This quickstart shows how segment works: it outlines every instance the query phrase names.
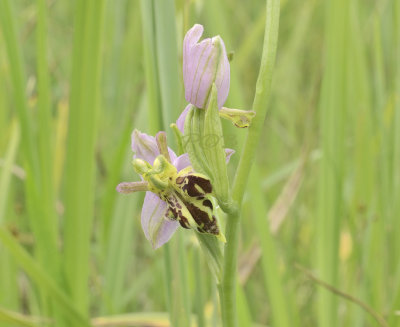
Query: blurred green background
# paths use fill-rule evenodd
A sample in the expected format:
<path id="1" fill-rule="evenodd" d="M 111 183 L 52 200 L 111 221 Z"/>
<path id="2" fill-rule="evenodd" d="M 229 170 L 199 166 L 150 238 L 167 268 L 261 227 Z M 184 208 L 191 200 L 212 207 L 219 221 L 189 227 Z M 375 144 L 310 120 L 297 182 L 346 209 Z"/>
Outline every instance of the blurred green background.
<path id="1" fill-rule="evenodd" d="M 174 318 L 172 326 L 220 326 L 216 287 L 192 231 L 181 230 L 164 249 L 153 251 L 142 232 L 139 216 L 144 194 L 119 195 L 114 188 L 120 182 L 138 179 L 131 166 L 130 134 L 135 127 L 151 134 L 175 121 L 185 106 L 181 68 L 183 35 L 195 23 L 204 24 L 206 37 L 221 35 L 229 52 L 235 52 L 231 67 L 231 88 L 226 106 L 251 110 L 262 47 L 265 22 L 265 1 L 211 0 L 75 0 L 0 0 L 0 326 L 87 326 L 90 317 L 94 326 L 168 326 L 168 309 Z M 244 203 L 240 243 L 238 299 L 239 326 L 277 326 L 281 316 L 287 316 L 291 326 L 353 327 L 378 326 L 400 326 L 400 5 L 398 0 L 282 0 L 278 51 L 268 115 Z M 225 144 L 237 151 L 230 164 L 232 176 L 240 155 L 245 132 L 224 121 Z M 333 287 L 333 292 L 322 288 L 313 276 Z M 349 301 L 339 290 L 359 302 Z M 360 307 L 360 301 L 371 310 Z"/>

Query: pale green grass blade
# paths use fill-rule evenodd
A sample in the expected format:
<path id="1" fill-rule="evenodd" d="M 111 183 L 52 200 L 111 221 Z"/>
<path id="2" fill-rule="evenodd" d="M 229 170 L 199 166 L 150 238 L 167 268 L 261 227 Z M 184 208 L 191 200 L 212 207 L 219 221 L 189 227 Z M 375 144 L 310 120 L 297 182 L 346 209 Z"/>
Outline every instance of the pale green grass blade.
<path id="1" fill-rule="evenodd" d="M 25 92 L 26 83 L 25 78 L 25 71 L 22 57 L 22 53 L 19 40 L 17 36 L 15 17 L 12 7 L 12 3 L 8 0 L 0 1 L 0 21 L 6 48 L 10 71 L 12 81 L 14 88 L 14 100 L 21 126 L 22 144 L 25 156 L 29 166 L 29 170 L 33 173 L 37 172 L 37 159 L 35 153 L 33 133 L 31 125 L 31 119 L 28 113 Z"/>
<path id="2" fill-rule="evenodd" d="M 252 320 L 249 306 L 252 302 L 251 299 L 249 304 L 249 302 L 245 292 L 243 286 L 239 284 L 237 287 L 237 293 L 238 299 L 237 297 L 238 307 L 238 322 L 239 326 L 251 326 L 252 324 Z"/>
<path id="3" fill-rule="evenodd" d="M 0 225 L 3 225 L 6 221 L 6 215 L 8 203 L 10 196 L 10 186 L 12 174 L 12 167 L 15 162 L 16 154 L 20 140 L 20 133 L 18 124 L 14 121 L 10 133 L 10 138 L 7 151 L 4 156 L 4 161 L 3 165 L 0 169 Z M 0 243 L 0 304 L 8 308 L 16 309 L 18 305 L 18 288 L 16 274 L 18 273 L 13 259 Z"/>
<path id="4" fill-rule="evenodd" d="M 19 305 L 18 290 L 19 292 L 17 276 L 18 278 L 18 269 L 16 266 L 14 258 L 10 254 L 3 246 L 4 245 L 0 244 L 0 304 L 5 307 L 9 309 L 15 310 L 19 310 Z M 10 327 L 7 323 L 4 327 Z"/>
<path id="5" fill-rule="evenodd" d="M 235 53 L 234 60 L 232 64 L 234 68 L 238 69 L 238 71 L 243 73 L 249 66 L 252 62 L 248 59 L 252 57 L 253 53 L 257 51 L 259 47 L 259 40 L 261 40 L 264 31 L 265 21 L 265 11 L 261 11 L 256 19 L 248 29 L 249 31 L 247 34 L 248 36 L 240 46 Z"/>
<path id="6" fill-rule="evenodd" d="M 176 309 L 176 305 L 180 306 L 180 294 L 178 289 L 178 292 L 173 292 L 174 288 L 173 279 L 174 278 L 173 271 L 173 266 L 172 268 L 173 263 L 171 255 L 171 248 L 170 244 L 165 244 L 164 247 L 163 254 L 164 270 L 164 274 L 163 278 L 166 298 L 166 303 L 167 309 L 169 313 L 169 320 L 171 325 L 175 325 L 179 326 L 180 319 Z M 174 294 L 178 294 L 175 298 Z M 178 302 L 174 302 L 175 299 Z"/>
<path id="7" fill-rule="evenodd" d="M 47 13 L 47 3 L 43 0 L 37 0 L 37 19 L 36 44 L 38 91 L 38 101 L 37 105 L 38 111 L 38 146 L 37 148 L 39 160 L 40 181 L 41 185 L 40 194 L 40 203 L 43 208 L 40 212 L 43 217 L 44 222 L 41 223 L 47 224 L 49 242 L 45 246 L 56 249 L 58 245 L 58 217 L 55 210 L 55 193 L 53 179 L 53 168 L 52 163 L 53 157 L 52 150 L 54 146 L 51 141 L 53 138 L 53 132 L 51 126 L 52 121 L 50 91 L 50 85 L 48 68 L 47 41 L 48 30 Z M 46 259 L 46 265 L 51 271 L 51 275 L 58 279 L 59 273 L 59 256 L 57 251 L 53 251 L 52 257 Z"/>
<path id="8" fill-rule="evenodd" d="M 0 22 L 5 40 L 14 94 L 13 97 L 21 129 L 21 148 L 25 159 L 26 181 L 25 185 L 26 189 L 27 205 L 31 226 L 36 238 L 36 253 L 42 262 L 46 259 L 47 268 L 54 274 L 56 270 L 55 268 L 57 261 L 57 237 L 55 224 L 55 220 L 48 214 L 51 209 L 46 201 L 41 201 L 42 181 L 38 163 L 37 149 L 35 145 L 35 135 L 32 126 L 32 117 L 28 111 L 26 95 L 25 96 L 26 80 L 23 58 L 21 47 L 18 36 L 15 19 L 15 15 L 12 9 L 13 3 L 7 0 L 0 2 Z"/>
<path id="9" fill-rule="evenodd" d="M 283 181 L 293 173 L 301 164 L 302 158 L 298 158 L 292 162 L 288 163 L 277 170 L 268 175 L 262 182 L 262 188 L 264 192 L 268 190 L 278 183 Z M 321 157 L 321 153 L 318 149 L 311 152 L 309 160 L 312 163 L 319 161 Z"/>
<path id="10" fill-rule="evenodd" d="M 141 0 L 142 26 L 143 31 L 144 53 L 143 52 L 144 67 L 146 79 L 147 102 L 148 110 L 148 119 L 149 131 L 152 135 L 158 132 L 163 125 L 161 109 L 160 89 L 158 77 L 156 43 L 155 35 L 154 6 L 154 0 Z"/>
<path id="11" fill-rule="evenodd" d="M 83 315 L 87 316 L 89 307 L 89 294 L 87 286 L 89 275 L 90 253 L 90 245 L 94 208 L 95 176 L 95 138 L 97 134 L 97 123 L 99 111 L 102 43 L 104 1 L 91 0 L 86 2 L 77 1 L 75 9 L 77 16 L 75 22 L 73 64 L 71 82 L 71 92 L 66 161 L 65 184 L 64 249 L 64 269 L 67 286 L 74 304 Z"/>
<path id="12" fill-rule="evenodd" d="M 138 207 L 142 206 L 143 197 L 136 194 L 134 199 L 122 194 L 116 203 L 114 217 L 112 221 L 109 245 L 107 250 L 108 252 L 105 263 L 106 267 L 105 274 L 104 292 L 106 295 L 107 310 L 102 310 L 106 313 L 112 314 L 123 312 L 123 296 L 125 292 L 126 282 L 126 278 L 128 273 L 127 264 L 129 260 L 133 260 L 131 253 L 135 219 L 140 219 L 140 211 Z M 135 261 L 128 263 L 135 267 Z"/>
<path id="13" fill-rule="evenodd" d="M 4 227 L 0 227 L 0 241 L 8 250 L 16 261 L 24 270 L 31 279 L 40 287 L 43 292 L 47 293 L 59 310 L 65 314 L 70 322 L 75 326 L 80 326 L 84 327 L 89 325 L 84 317 L 76 310 L 74 305 L 67 296 L 57 285 L 53 280 L 18 243 L 15 239 Z"/>
<path id="14" fill-rule="evenodd" d="M 11 326 L 32 327 L 38 327 L 45 323 L 46 323 L 46 319 L 45 319 L 34 317 L 23 315 L 19 313 L 7 310 L 3 308 L 0 308 L 0 322 L 3 323 L 9 323 L 13 325 Z"/>
<path id="15" fill-rule="evenodd" d="M 92 321 L 92 325 L 95 327 L 124 327 L 129 326 L 136 327 L 145 326 L 164 327 L 168 327 L 170 326 L 167 313 L 159 312 L 145 312 L 141 313 L 134 313 L 114 316 L 93 318 Z M 190 325 L 187 326 L 190 327 Z"/>
<path id="16" fill-rule="evenodd" d="M 383 22 L 384 18 L 377 11 L 374 21 L 374 43 L 373 56 L 374 60 L 373 64 L 374 76 L 374 105 L 377 110 L 376 114 L 377 122 L 376 127 L 378 132 L 379 142 L 379 164 L 378 168 L 376 188 L 380 192 L 377 198 L 378 204 L 378 209 L 382 217 L 376 221 L 374 220 L 371 227 L 372 238 L 371 239 L 372 246 L 369 248 L 376 251 L 370 253 L 372 263 L 378 257 L 382 257 L 383 261 L 381 265 L 376 266 L 374 270 L 369 269 L 372 287 L 375 295 L 371 297 L 371 301 L 380 301 L 381 305 L 375 309 L 381 311 L 380 307 L 386 307 L 388 302 L 392 300 L 393 297 L 383 290 L 387 290 L 390 283 L 386 277 L 391 271 L 390 267 L 392 261 L 390 257 L 382 254 L 386 252 L 388 247 L 391 248 L 390 235 L 388 239 L 386 226 L 392 223 L 393 209 L 391 183 L 392 173 L 390 168 L 391 146 L 391 128 L 387 113 L 391 111 L 390 95 L 387 85 L 388 74 L 385 70 L 386 56 L 383 46 Z M 394 315 L 389 314 L 389 317 L 396 319 Z"/>
<path id="17" fill-rule="evenodd" d="M 105 195 L 103 199 L 101 214 L 102 214 L 103 230 L 102 234 L 103 240 L 103 246 L 107 247 L 109 240 L 111 227 L 113 224 L 112 220 L 113 214 L 113 210 L 115 205 L 116 199 L 118 195 L 115 189 L 116 185 L 120 182 L 120 172 L 125 160 L 127 158 L 126 153 L 130 146 L 130 136 L 132 132 L 132 121 L 127 116 L 126 124 L 124 127 L 121 135 L 119 144 L 113 155 L 113 159 L 110 166 L 110 171 L 106 185 Z"/>
<path id="18" fill-rule="evenodd" d="M 129 196 L 117 193 L 115 189 L 116 185 L 122 180 L 127 180 L 135 178 L 131 163 L 132 153 L 130 145 L 130 136 L 134 124 L 142 127 L 145 123 L 143 118 L 147 116 L 142 100 L 138 102 L 136 115 L 133 123 L 131 119 L 132 114 L 128 112 L 126 119 L 125 129 L 119 139 L 120 143 L 112 160 L 104 198 L 103 207 L 104 212 L 102 212 L 104 218 L 110 215 L 108 219 L 103 220 L 105 237 L 105 244 L 102 244 L 106 253 L 104 263 L 104 286 L 102 310 L 102 314 L 122 313 L 131 297 L 126 301 L 127 293 L 134 289 L 143 289 L 140 280 L 136 279 L 132 282 L 130 280 L 132 273 L 132 268 L 137 267 L 136 260 L 136 256 L 132 253 L 132 249 L 136 247 L 136 239 L 140 233 L 142 233 L 140 225 L 140 208 L 143 202 L 143 194 L 137 194 Z M 121 169 L 124 172 L 121 178 Z M 145 98 L 145 93 L 141 98 Z M 146 274 L 151 278 L 151 274 Z"/>
<path id="19" fill-rule="evenodd" d="M 347 33 L 349 5 L 347 1 L 334 1 L 328 0 L 325 7 L 326 26 L 325 36 L 326 50 L 325 67 L 320 102 L 320 120 L 322 157 L 320 167 L 318 191 L 318 215 L 316 219 L 316 252 L 318 275 L 320 279 L 334 286 L 338 285 L 338 245 L 340 225 L 342 214 L 342 196 L 344 161 L 344 142 L 346 99 L 346 80 L 345 76 L 346 58 L 346 37 Z M 320 289 L 318 293 L 318 299 L 316 303 L 318 308 L 318 326 L 325 327 L 340 325 L 338 321 L 338 314 L 337 297 L 328 291 Z"/>
<path id="20" fill-rule="evenodd" d="M 360 15 L 360 4 L 355 0 L 350 6 L 350 20 L 349 29 L 345 32 L 348 36 L 348 51 L 347 56 L 349 63 L 347 69 L 347 77 L 348 83 L 347 88 L 348 96 L 349 120 L 353 126 L 354 134 L 354 191 L 353 206 L 350 210 L 355 222 L 362 218 L 368 221 L 368 228 L 364 236 L 364 251 L 356 259 L 364 271 L 361 282 L 350 284 L 344 287 L 351 289 L 354 294 L 377 310 L 383 310 L 384 306 L 382 301 L 383 275 L 384 263 L 371 269 L 377 257 L 384 257 L 383 239 L 383 219 L 374 219 L 373 216 L 376 209 L 376 202 L 373 196 L 376 188 L 375 183 L 375 166 L 377 149 L 373 146 L 375 142 L 375 135 L 371 102 L 371 77 L 367 69 L 366 45 L 365 38 L 361 31 L 365 21 L 363 15 Z M 354 307 L 354 324 L 360 326 L 366 325 L 365 313 L 358 308 Z"/>
<path id="21" fill-rule="evenodd" d="M 4 162 L 1 168 L 0 181 L 0 224 L 4 224 L 7 202 L 9 195 L 8 191 L 10 187 L 10 183 L 12 175 L 12 168 L 15 162 L 17 150 L 19 146 L 20 140 L 20 131 L 19 126 L 14 120 L 10 134 L 10 138 L 7 151 L 4 156 Z"/>
<path id="22" fill-rule="evenodd" d="M 192 299 L 189 294 L 189 287 L 188 276 L 189 264 L 186 237 L 189 235 L 183 234 L 184 230 L 179 230 L 177 235 L 174 237 L 177 239 L 175 251 L 177 251 L 174 255 L 176 259 L 178 265 L 177 267 L 178 275 L 175 273 L 174 277 L 175 281 L 175 288 L 181 292 L 180 298 L 181 302 L 177 308 L 179 308 L 180 322 L 182 326 L 191 325 L 192 323 L 191 311 L 192 307 Z"/>
<path id="23" fill-rule="evenodd" d="M 390 322 L 391 326 L 400 326 L 400 320 L 398 314 L 396 317 L 400 303 L 400 261 L 399 257 L 400 253 L 400 241 L 399 234 L 400 230 L 398 222 L 398 213 L 400 209 L 400 156 L 400 63 L 399 59 L 400 55 L 400 5 L 398 1 L 393 2 L 393 27 L 394 31 L 393 36 L 395 68 L 394 83 L 394 104 L 393 141 L 392 174 L 391 173 L 392 181 L 393 211 L 392 218 L 393 226 L 397 226 L 393 234 L 394 238 L 394 249 L 393 253 L 395 258 L 393 264 L 395 275 L 396 290 L 394 294 L 394 301 L 390 313 Z"/>
<path id="24" fill-rule="evenodd" d="M 8 71 L 4 53 L 4 47 L 0 51 L 0 76 L 3 76 L 0 80 L 0 130 L 5 132 L 0 133 L 0 150 L 3 150 L 4 145 L 5 146 L 8 135 L 5 131 L 6 131 L 9 124 L 8 117 L 10 110 L 10 106 L 8 102 L 7 92 L 7 88 L 6 88 L 8 80 L 7 75 L 8 77 Z M 4 44 L 3 36 L 0 29 L 0 45 Z"/>
<path id="25" fill-rule="evenodd" d="M 168 136 L 168 142 L 170 146 L 174 145 L 174 140 L 172 131 L 169 127 L 170 124 L 175 122 L 184 107 L 181 100 L 181 81 L 178 65 L 178 56 L 175 17 L 175 6 L 173 0 L 154 0 L 154 13 L 155 29 L 156 43 L 157 63 L 163 123 L 163 127 L 166 131 Z"/>
<path id="26" fill-rule="evenodd" d="M 285 327 L 296 326 L 296 322 L 290 307 L 290 295 L 286 295 L 287 291 L 284 286 L 282 277 L 279 271 L 279 263 L 275 241 L 271 233 L 267 215 L 268 211 L 265 204 L 262 191 L 259 182 L 260 178 L 256 167 L 254 167 L 250 176 L 249 188 L 251 193 L 251 208 L 258 208 L 252 211 L 252 215 L 254 219 L 255 226 L 262 250 L 262 255 L 261 262 L 263 270 L 263 277 L 267 290 L 271 312 L 271 320 L 273 325 Z"/>
<path id="27" fill-rule="evenodd" d="M 54 194 L 52 179 L 53 175 L 51 161 L 52 163 L 52 146 L 51 142 L 53 133 L 51 126 L 52 120 L 50 90 L 50 84 L 48 66 L 48 56 L 47 37 L 48 33 L 47 4 L 45 0 L 37 0 L 37 17 L 36 40 L 37 73 L 38 85 L 38 120 L 39 124 L 38 133 L 39 146 L 38 147 L 41 175 L 43 185 L 41 194 L 43 200 L 47 201 L 50 208 L 54 207 Z M 56 220 L 54 215 L 51 220 Z M 52 212 L 53 215 L 56 213 Z"/>
<path id="28" fill-rule="evenodd" d="M 137 300 L 142 293 L 144 288 L 154 283 L 153 278 L 157 271 L 158 272 L 163 271 L 163 264 L 162 260 L 156 260 L 149 264 L 149 266 L 145 269 L 140 271 L 135 277 L 135 283 L 132 283 L 127 289 L 121 300 L 121 305 L 125 308 L 134 306 L 137 302 Z"/>
<path id="29" fill-rule="evenodd" d="M 144 75 L 137 72 L 141 66 L 141 48 L 140 19 L 139 2 L 120 0 L 117 4 L 108 1 L 106 12 L 110 11 L 105 28 L 113 31 L 113 36 L 105 45 L 106 49 L 113 45 L 108 60 L 105 59 L 105 68 L 103 82 L 107 93 L 111 93 L 101 113 L 101 119 L 103 123 L 100 129 L 107 129 L 112 135 L 112 144 L 118 144 L 110 149 L 104 146 L 103 155 L 104 160 L 108 161 L 104 195 L 102 199 L 100 214 L 100 219 L 102 223 L 102 245 L 107 248 L 111 222 L 116 199 L 120 196 L 114 188 L 121 180 L 121 171 L 125 163 L 131 159 L 127 157 L 127 149 L 130 149 L 130 136 L 140 113 L 145 110 L 141 104 L 146 93 L 141 94 L 140 84 Z M 130 177 L 133 169 L 130 165 L 129 175 Z M 115 129 L 115 126 L 121 126 L 122 128 Z M 105 139 L 109 138 L 104 133 Z"/>
<path id="30" fill-rule="evenodd" d="M 196 319 L 197 327 L 206 327 L 206 320 L 204 312 L 205 308 L 204 309 L 205 303 L 205 279 L 203 275 L 205 271 L 203 261 L 202 254 L 199 247 L 197 247 L 194 252 L 194 258 L 192 262 L 194 266 L 193 268 L 194 272 L 195 284 L 195 294 L 196 294 L 194 302 L 194 310 L 197 316 Z"/>

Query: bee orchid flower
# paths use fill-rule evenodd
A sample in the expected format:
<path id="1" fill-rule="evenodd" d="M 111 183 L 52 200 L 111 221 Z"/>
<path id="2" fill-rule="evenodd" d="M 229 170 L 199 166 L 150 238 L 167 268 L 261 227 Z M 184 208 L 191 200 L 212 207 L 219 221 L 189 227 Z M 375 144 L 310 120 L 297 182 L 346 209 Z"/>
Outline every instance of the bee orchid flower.
<path id="1" fill-rule="evenodd" d="M 163 201 L 154 193 L 147 190 L 144 200 L 141 215 L 141 223 L 145 235 L 155 249 L 160 247 L 169 240 L 179 226 L 179 222 L 170 220 L 163 218 L 167 209 L 167 204 Z M 133 160 L 140 159 L 152 164 L 160 153 L 155 137 L 142 133 L 135 129 L 132 134 L 131 139 L 131 145 L 134 153 Z M 175 153 L 170 149 L 168 149 L 169 155 L 175 167 L 180 170 L 187 167 L 190 163 L 187 154 L 177 157 Z M 146 182 L 129 183 L 125 182 L 119 184 L 117 187 L 117 191 L 121 193 L 130 193 L 130 190 L 135 191 L 130 185 L 140 185 L 137 183 L 148 183 Z"/>
<path id="2" fill-rule="evenodd" d="M 165 132 L 159 132 L 156 137 L 150 136 L 135 129 L 132 135 L 133 165 L 136 172 L 141 175 L 142 182 L 122 182 L 117 187 L 117 191 L 125 194 L 138 191 L 146 191 L 141 214 L 141 221 L 143 230 L 146 237 L 151 243 L 153 248 L 157 249 L 169 240 L 180 225 L 187 229 L 193 229 L 198 232 L 212 234 L 224 242 L 225 239 L 219 228 L 214 210 L 215 204 L 212 195 L 212 187 L 210 181 L 206 176 L 194 172 L 187 153 L 177 156 L 166 144 Z"/>

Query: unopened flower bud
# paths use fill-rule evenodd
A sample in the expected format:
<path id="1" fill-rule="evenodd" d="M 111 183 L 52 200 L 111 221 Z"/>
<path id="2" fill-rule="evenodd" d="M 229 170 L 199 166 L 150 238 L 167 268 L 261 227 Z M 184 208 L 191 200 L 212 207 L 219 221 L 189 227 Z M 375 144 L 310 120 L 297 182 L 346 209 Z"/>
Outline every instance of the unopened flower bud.
<path id="1" fill-rule="evenodd" d="M 220 36 L 205 39 L 198 43 L 203 31 L 203 25 L 196 24 L 188 31 L 185 37 L 183 47 L 183 74 L 185 89 L 185 97 L 188 102 L 199 108 L 206 108 L 211 93 L 212 85 L 215 83 L 218 93 L 218 107 L 221 108 L 227 99 L 230 83 L 230 67 L 224 43 Z"/>

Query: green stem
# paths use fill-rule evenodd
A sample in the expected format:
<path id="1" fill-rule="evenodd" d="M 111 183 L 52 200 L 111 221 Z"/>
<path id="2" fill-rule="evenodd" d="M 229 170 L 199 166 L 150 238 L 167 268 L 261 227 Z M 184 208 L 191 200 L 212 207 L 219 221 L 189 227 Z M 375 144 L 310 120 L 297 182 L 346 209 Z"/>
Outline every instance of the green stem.
<path id="1" fill-rule="evenodd" d="M 239 223 L 240 216 L 238 212 L 229 215 L 228 218 L 226 233 L 227 242 L 225 246 L 224 264 L 223 269 L 223 277 L 221 286 L 219 289 L 221 301 L 221 305 L 223 325 L 225 327 L 237 326 L 236 290 L 237 258 Z"/>
<path id="2" fill-rule="evenodd" d="M 237 326 L 236 299 L 236 282 L 237 256 L 240 216 L 240 209 L 251 166 L 254 160 L 256 150 L 260 137 L 267 110 L 267 106 L 271 91 L 272 73 L 275 61 L 278 37 L 280 2 L 279 0 L 268 0 L 266 6 L 266 21 L 264 41 L 260 70 L 256 86 L 256 91 L 253 106 L 256 116 L 253 120 L 251 127 L 249 127 L 245 143 L 236 174 L 233 190 L 233 199 L 238 205 L 238 209 L 228 214 L 227 227 L 226 232 L 227 242 L 225 248 L 224 264 L 222 284 L 220 290 L 223 320 L 224 327 Z"/>
<path id="3" fill-rule="evenodd" d="M 327 1 L 325 10 L 326 20 L 325 31 L 326 55 L 319 102 L 320 132 L 320 144 L 322 155 L 319 167 L 317 194 L 317 210 L 315 218 L 315 262 L 320 278 L 337 288 L 339 280 L 339 250 L 341 219 L 346 214 L 343 210 L 344 184 L 346 169 L 345 156 L 348 155 L 345 148 L 347 130 L 353 128 L 348 118 L 351 113 L 359 109 L 350 103 L 352 93 L 355 105 L 360 103 L 365 113 L 356 112 L 357 125 L 362 120 L 365 129 L 368 110 L 364 109 L 369 101 L 362 99 L 362 92 L 354 94 L 358 89 L 351 89 L 356 84 L 359 89 L 364 78 L 355 79 L 352 84 L 348 75 L 353 70 L 346 69 L 351 63 L 350 59 L 357 56 L 356 51 L 349 51 L 350 37 L 352 33 L 349 23 L 349 1 L 343 0 L 337 1 Z M 317 325 L 321 327 L 338 326 L 339 322 L 338 317 L 338 299 L 325 289 L 319 289 L 316 303 L 317 307 Z M 358 194 L 364 193 L 368 188 L 365 182 L 368 178 L 370 168 L 366 170 L 371 160 L 356 159 L 362 162 L 362 167 L 357 166 L 357 174 L 361 178 L 354 183 Z M 361 145 L 356 143 L 355 153 L 359 154 L 358 149 Z M 358 136 L 358 140 L 365 142 L 365 136 Z M 363 186 L 359 186 L 359 181 L 363 182 Z M 354 62 L 351 69 L 356 69 Z M 357 59 L 359 65 L 362 59 Z M 355 78 L 354 71 L 351 78 Z M 371 146 L 368 142 L 365 147 Z"/>
<path id="4" fill-rule="evenodd" d="M 164 280 L 165 292 L 167 309 L 169 313 L 169 321 L 172 323 L 170 324 L 175 323 L 175 317 L 172 309 L 173 307 L 173 303 L 172 284 L 171 282 L 173 278 L 172 267 L 171 268 L 172 263 L 171 256 L 170 243 L 169 245 L 168 243 L 164 245 L 163 260 L 164 258 Z"/>
<path id="5" fill-rule="evenodd" d="M 195 308 L 197 317 L 197 327 L 206 327 L 206 319 L 204 313 L 204 307 L 205 301 L 204 290 L 206 283 L 205 284 L 204 271 L 203 266 L 201 249 L 196 247 L 194 254 L 194 273 L 196 281 L 195 289 L 196 291 L 196 296 L 194 300 L 195 304 Z"/>

